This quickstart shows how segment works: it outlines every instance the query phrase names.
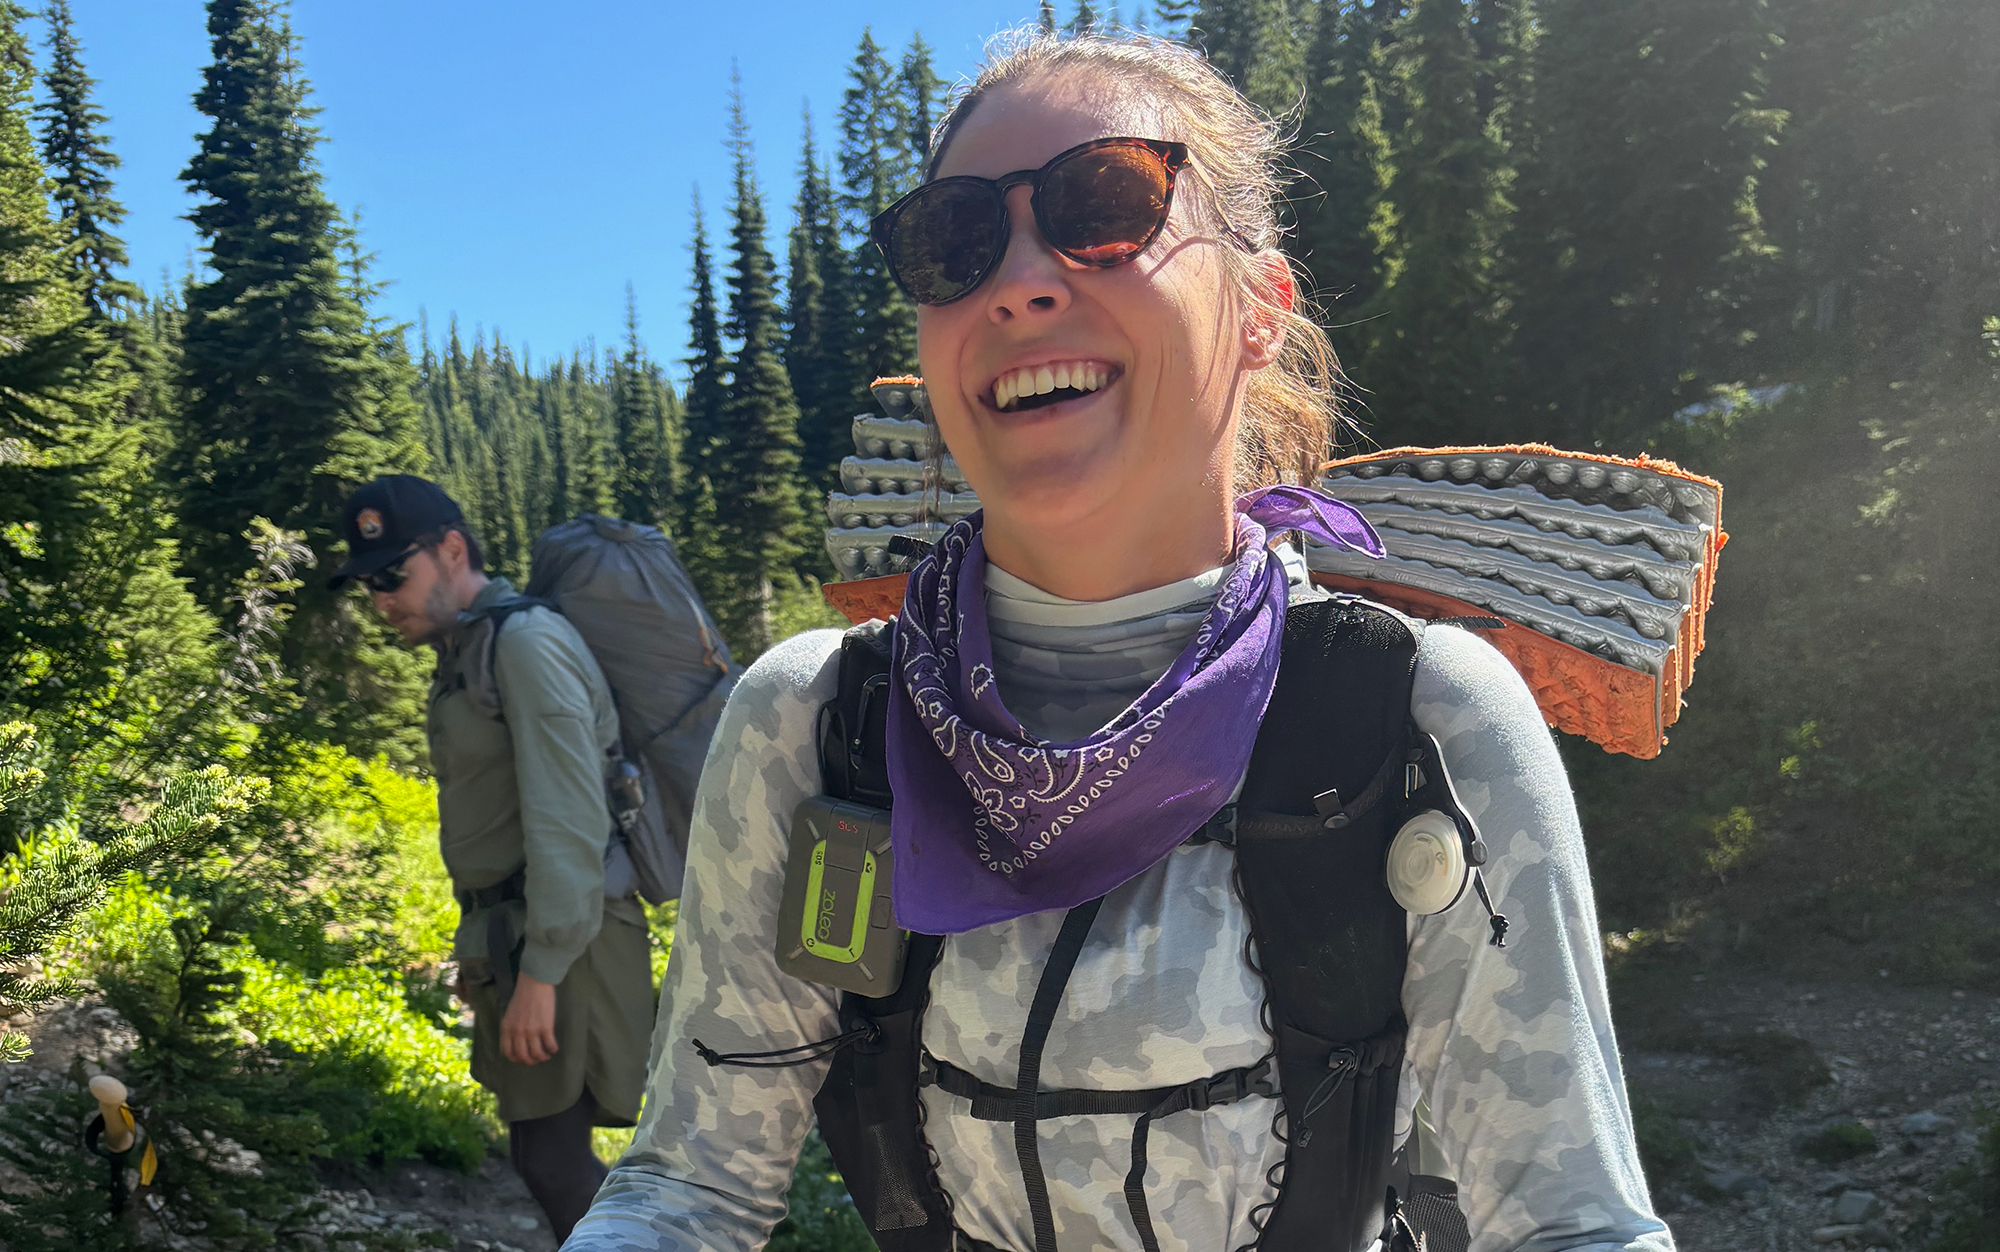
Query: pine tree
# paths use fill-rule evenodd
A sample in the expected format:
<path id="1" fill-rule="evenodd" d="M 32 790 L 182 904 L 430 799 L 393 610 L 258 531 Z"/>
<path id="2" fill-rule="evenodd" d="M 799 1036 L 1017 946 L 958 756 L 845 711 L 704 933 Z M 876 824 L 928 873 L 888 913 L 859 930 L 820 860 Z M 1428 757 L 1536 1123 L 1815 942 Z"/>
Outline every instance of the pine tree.
<path id="1" fill-rule="evenodd" d="M 624 351 L 609 365 L 610 401 L 617 470 L 615 506 L 620 517 L 673 530 L 680 482 L 681 415 L 675 396 L 658 366 L 647 356 L 639 338 L 636 299 L 628 283 Z"/>
<path id="2" fill-rule="evenodd" d="M 1305 85 L 1305 54 L 1315 7 L 1309 0 L 1203 0 L 1193 15 L 1190 36 L 1212 62 L 1232 79 L 1249 99 L 1272 114 L 1286 115 L 1299 104 Z"/>
<path id="3" fill-rule="evenodd" d="M 694 192 L 689 355 L 684 361 L 690 373 L 684 392 L 685 430 L 683 453 L 681 556 L 705 600 L 718 615 L 734 599 L 723 540 L 718 531 L 716 478 L 725 470 L 722 463 L 729 365 L 723 350 L 721 322 L 701 198 L 698 189 Z"/>
<path id="4" fill-rule="evenodd" d="M 852 338 L 849 342 L 850 413 L 864 411 L 868 404 L 867 385 L 877 376 L 911 373 L 916 367 L 914 307 L 893 280 L 878 249 L 867 242 L 868 223 L 914 184 L 916 173 L 910 156 L 908 110 L 894 73 L 870 33 L 865 31 L 843 96 L 839 158 L 842 181 L 840 203 L 846 218 L 846 234 L 859 242 L 852 250 L 842 306 L 851 311 Z"/>
<path id="5" fill-rule="evenodd" d="M 1092 32 L 1099 27 L 1100 21 L 1096 10 L 1089 0 L 1077 0 L 1077 5 L 1065 30 L 1067 34 L 1074 36 Z"/>
<path id="6" fill-rule="evenodd" d="M 1051 0 L 1040 0 L 1038 15 L 1038 23 L 1040 31 L 1045 34 L 1055 34 L 1058 29 L 1058 22 L 1055 7 Z"/>
<path id="7" fill-rule="evenodd" d="M 805 479 L 814 487 L 833 488 L 841 459 L 852 450 L 851 423 L 854 381 L 849 373 L 846 337 L 849 321 L 840 299 L 849 262 L 841 243 L 838 210 L 817 150 L 809 111 L 804 120 L 799 177 L 800 189 L 788 248 L 787 309 L 784 359 L 800 409 L 800 435 Z"/>
<path id="8" fill-rule="evenodd" d="M 912 180 L 921 177 L 930 160 L 933 132 L 942 115 L 945 98 L 945 84 L 935 71 L 932 50 L 920 34 L 915 34 L 902 60 L 899 76 L 908 123 L 905 142 L 910 155 Z"/>
<path id="9" fill-rule="evenodd" d="M 1771 14 L 1764 0 L 1544 0 L 1534 83 L 1533 134 L 1521 177 L 1519 229 L 1513 243 L 1525 393 L 1551 438 L 1609 440 L 1628 447 L 1682 405 L 1705 397 L 1710 384 L 1737 376 L 1742 341 L 1757 319 L 1749 306 L 1770 253 L 1757 200 L 1758 179 L 1782 119 L 1764 104 L 1765 66 L 1774 46 Z"/>
<path id="10" fill-rule="evenodd" d="M 50 98 L 40 106 L 42 157 L 53 181 L 53 198 L 69 240 L 69 260 L 85 302 L 93 314 L 103 318 L 140 294 L 137 285 L 121 278 L 116 271 L 128 261 L 123 241 L 112 231 L 125 217 L 124 207 L 114 198 L 111 172 L 121 165 L 101 130 L 107 119 L 92 103 L 94 80 L 86 72 L 73 31 L 69 0 L 52 0 L 45 12 L 51 63 L 45 79 Z"/>
<path id="11" fill-rule="evenodd" d="M 1511 207 L 1505 196 L 1511 173 L 1505 154 L 1483 116 L 1478 96 L 1479 68 L 1464 0 L 1417 0 L 1397 51 L 1404 64 L 1399 78 L 1410 116 L 1398 147 L 1397 169 L 1386 192 L 1397 211 L 1387 284 L 1370 307 L 1369 344 L 1357 381 L 1373 394 L 1369 402 L 1385 436 L 1393 442 L 1475 442 L 1503 437 L 1493 425 L 1503 377 L 1507 330 L 1497 271 L 1497 251 Z"/>
<path id="12" fill-rule="evenodd" d="M 322 190 L 314 153 L 318 140 L 283 6 L 256 0 L 210 0 L 208 24 L 214 54 L 195 104 L 213 123 L 182 178 L 201 201 L 192 214 L 212 275 L 187 293 L 180 430 L 173 475 L 182 485 L 179 517 L 186 561 L 197 589 L 219 612 L 236 573 L 250 563 L 244 532 L 257 516 L 306 534 L 323 568 L 337 556 L 340 509 L 354 487 L 382 472 L 420 469 L 425 461 L 409 363 L 396 336 L 373 323 L 340 265 L 343 224 Z M 391 645 L 386 631 L 357 600 L 325 592 L 319 580 L 307 580 L 283 650 L 316 723 L 365 754 L 388 746 L 404 756 L 416 752 L 421 677 L 416 656 Z"/>
<path id="13" fill-rule="evenodd" d="M 789 583 L 792 563 L 807 546 L 799 473 L 798 409 L 781 357 L 781 328 L 773 262 L 765 242 L 767 222 L 752 162 L 752 151 L 739 84 L 732 89 L 730 137 L 734 166 L 728 335 L 737 343 L 723 408 L 724 442 L 714 483 L 717 525 L 726 544 L 725 563 L 738 594 L 729 615 L 738 617 L 749 652 L 761 652 L 774 642 L 773 601 L 782 583 Z"/>
<path id="14" fill-rule="evenodd" d="M 1388 241 L 1390 208 L 1384 197 L 1394 165 L 1379 92 L 1384 70 L 1381 35 L 1360 3 L 1322 2 L 1307 60 L 1310 81 L 1305 99 L 1299 162 L 1307 188 L 1295 197 L 1296 249 L 1322 299 L 1330 302 L 1331 335 L 1343 356 L 1358 358 L 1366 328 L 1354 326 L 1360 310 L 1374 298 L 1381 283 L 1381 254 Z"/>
<path id="15" fill-rule="evenodd" d="M 1162 36 L 1186 42 L 1193 42 L 1195 38 L 1194 23 L 1200 7 L 1200 0 L 1155 0 L 1155 16 L 1152 29 Z"/>
<path id="16" fill-rule="evenodd" d="M 0 517 L 7 521 L 0 545 L 0 704 L 12 706 L 11 716 L 32 715 L 104 698 L 116 678 L 118 641 L 106 635 L 107 615 L 119 600 L 128 569 L 120 560 L 147 548 L 142 511 L 131 503 L 148 477 L 138 438 L 117 422 L 132 381 L 107 346 L 104 321 L 89 314 L 61 224 L 54 220 L 31 128 L 32 61 L 18 26 L 26 14 L 12 3 L 0 3 Z"/>
<path id="17" fill-rule="evenodd" d="M 693 489 L 698 480 L 712 480 L 719 471 L 718 455 L 725 428 L 723 411 L 727 388 L 727 362 L 723 351 L 721 317 L 714 286 L 713 269 L 699 189 L 694 194 L 689 357 L 684 360 L 691 374 L 685 391 L 686 437 L 684 448 L 688 488 Z"/>

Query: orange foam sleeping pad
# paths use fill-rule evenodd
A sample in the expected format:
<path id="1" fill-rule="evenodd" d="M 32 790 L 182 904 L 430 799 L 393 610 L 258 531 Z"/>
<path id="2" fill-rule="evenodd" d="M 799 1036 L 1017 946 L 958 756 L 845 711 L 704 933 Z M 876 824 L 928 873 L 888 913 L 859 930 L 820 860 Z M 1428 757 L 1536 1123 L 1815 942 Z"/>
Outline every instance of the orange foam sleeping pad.
<path id="1" fill-rule="evenodd" d="M 1401 448 L 1329 463 L 1326 469 L 1411 454 L 1454 455 L 1498 452 L 1549 455 L 1634 467 L 1712 488 L 1718 503 L 1692 604 L 1684 611 L 1676 646 L 1671 650 L 1660 680 L 1517 624 L 1478 632 L 1511 661 L 1531 690 L 1547 722 L 1558 729 L 1587 738 L 1607 750 L 1646 759 L 1657 756 L 1666 740 L 1666 729 L 1677 720 L 1685 691 L 1692 680 L 1694 660 L 1705 644 L 1705 615 L 1713 600 L 1714 575 L 1719 553 L 1727 538 L 1720 525 L 1720 484 L 1663 460 L 1642 457 L 1634 459 L 1562 451 L 1546 445 L 1525 444 L 1488 447 L 1419 449 Z M 1316 583 L 1358 594 L 1422 619 L 1491 615 L 1490 610 L 1462 600 L 1388 582 L 1315 572 Z M 829 603 L 853 622 L 892 618 L 901 608 L 908 576 L 891 575 L 826 584 L 823 591 Z"/>

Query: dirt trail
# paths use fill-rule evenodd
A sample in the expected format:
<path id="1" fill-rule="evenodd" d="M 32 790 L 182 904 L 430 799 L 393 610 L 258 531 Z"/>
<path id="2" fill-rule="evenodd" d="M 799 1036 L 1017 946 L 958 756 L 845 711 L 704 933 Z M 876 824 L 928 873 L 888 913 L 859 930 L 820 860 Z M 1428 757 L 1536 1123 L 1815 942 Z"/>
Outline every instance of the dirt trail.
<path id="1" fill-rule="evenodd" d="M 2000 1099 L 2000 998 L 1989 994 L 1901 988 L 1881 982 L 1807 983 L 1749 974 L 1671 970 L 1651 974 L 1642 988 L 1625 990 L 1620 1009 L 1628 1078 L 1635 1099 L 1672 1121 L 1698 1153 L 1698 1162 L 1655 1198 L 1684 1252 L 1805 1252 L 1808 1248 L 1916 1250 L 1937 1189 L 1952 1169 L 1974 1156 L 1979 1109 Z M 414 1162 L 371 1173 L 329 1169 L 323 1196 L 330 1218 L 351 1226 L 445 1232 L 458 1252 L 555 1252 L 555 1242 L 540 1212 L 505 1159 L 492 1155 L 473 1176 Z M 88 999 L 59 1007 L 26 1023 L 37 1050 L 29 1062 L 0 1068 L 6 1098 L 59 1077 L 74 1056 L 115 1073 L 133 1041 L 129 1028 L 108 1008 Z M 1814 1162 L 1799 1149 L 1806 1136 L 1836 1122 L 1858 1122 L 1874 1131 L 1876 1148 L 1835 1168 Z M 1812 1087 L 1815 1057 L 1830 1070 L 1831 1081 Z M 1778 1104 L 1788 1084 L 1806 1092 L 1795 1104 Z"/>

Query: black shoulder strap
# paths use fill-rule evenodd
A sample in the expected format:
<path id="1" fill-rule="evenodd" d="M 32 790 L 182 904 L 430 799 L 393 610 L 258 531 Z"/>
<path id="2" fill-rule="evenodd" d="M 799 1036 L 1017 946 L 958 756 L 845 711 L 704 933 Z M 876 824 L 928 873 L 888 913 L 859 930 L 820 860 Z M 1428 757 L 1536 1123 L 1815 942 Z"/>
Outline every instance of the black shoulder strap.
<path id="1" fill-rule="evenodd" d="M 887 809 L 891 804 L 886 758 L 886 724 L 891 675 L 892 624 L 872 621 L 848 630 L 842 638 L 835 698 L 821 713 L 819 752 L 825 793 L 836 798 Z"/>
<path id="2" fill-rule="evenodd" d="M 1288 612 L 1278 680 L 1260 729 L 1239 805 L 1236 844 L 1238 874 L 1267 991 L 1289 1130 L 1283 1189 L 1261 1223 L 1260 1248 L 1366 1248 L 1396 1215 L 1389 1169 L 1405 1033 L 1400 997 L 1407 960 L 1407 916 L 1389 894 L 1382 869 L 1389 841 L 1403 820 L 1402 787 L 1381 784 L 1407 760 L 1417 635 L 1410 621 L 1362 600 L 1339 598 L 1293 605 Z"/>
<path id="3" fill-rule="evenodd" d="M 928 1002 L 930 977 L 942 949 L 941 937 L 911 934 L 901 986 L 883 998 L 843 993 L 841 1007 L 842 1033 L 859 1032 L 862 1042 L 834 1053 L 827 1077 L 814 1102 L 819 1127 L 859 1213 L 883 1252 L 954 1252 L 954 1230 L 946 1197 L 937 1183 L 922 1132 L 918 1087 L 921 1015 Z M 842 639 L 835 697 L 822 711 L 818 742 L 824 792 L 839 799 L 885 808 L 891 804 L 886 758 L 886 723 L 890 690 L 892 626 L 872 621 L 849 630 Z"/>

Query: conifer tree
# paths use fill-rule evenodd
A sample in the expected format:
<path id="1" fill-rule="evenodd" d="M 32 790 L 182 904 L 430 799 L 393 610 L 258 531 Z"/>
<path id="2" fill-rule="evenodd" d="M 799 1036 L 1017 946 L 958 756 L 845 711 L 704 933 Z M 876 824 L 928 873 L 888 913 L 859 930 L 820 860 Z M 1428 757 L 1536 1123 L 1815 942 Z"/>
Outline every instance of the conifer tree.
<path id="1" fill-rule="evenodd" d="M 32 62 L 18 25 L 26 15 L 16 4 L 0 2 L 0 517 L 8 522 L 0 542 L 0 702 L 29 715 L 76 699 L 87 703 L 104 691 L 115 665 L 100 612 L 117 598 L 115 547 L 134 541 L 126 499 L 144 473 L 133 437 L 115 430 L 112 419 L 130 382 L 108 357 L 103 323 L 89 315 L 75 271 L 70 268 L 64 228 L 53 220 L 31 127 Z"/>
<path id="2" fill-rule="evenodd" d="M 840 202 L 846 217 L 846 234 L 860 242 L 852 249 L 843 305 L 853 313 L 849 367 L 851 412 L 862 412 L 868 404 L 867 387 L 874 377 L 910 373 L 916 368 L 914 307 L 894 282 L 878 249 L 867 243 L 868 223 L 916 181 L 910 150 L 908 109 L 894 72 L 869 32 L 865 31 L 842 99 L 839 160 L 842 182 Z"/>
<path id="3" fill-rule="evenodd" d="M 680 475 L 681 416 L 675 396 L 658 366 L 647 356 L 639 338 L 636 300 L 628 283 L 624 350 L 610 365 L 610 404 L 616 455 L 615 506 L 621 518 L 674 530 Z"/>
<path id="4" fill-rule="evenodd" d="M 1038 23 L 1040 31 L 1045 34 L 1055 34 L 1058 29 L 1058 21 L 1056 11 L 1052 0 L 1040 0 L 1038 15 Z"/>
<path id="5" fill-rule="evenodd" d="M 943 112 L 945 84 L 935 71 L 932 50 L 920 34 L 915 34 L 902 60 L 899 77 L 905 100 L 904 107 L 908 120 L 906 142 L 911 164 L 910 178 L 913 182 L 921 177 L 930 157 L 933 131 Z"/>
<path id="6" fill-rule="evenodd" d="M 689 357 L 684 360 L 690 372 L 685 394 L 686 434 L 684 453 L 689 489 L 700 479 L 713 479 L 719 470 L 718 457 L 724 429 L 723 407 L 727 391 L 727 364 L 723 349 L 721 319 L 714 286 L 713 271 L 699 189 L 694 192 Z"/>
<path id="7" fill-rule="evenodd" d="M 1100 20 L 1096 10 L 1089 0 L 1077 0 L 1076 6 L 1065 32 L 1072 36 L 1089 33 L 1098 28 Z"/>
<path id="8" fill-rule="evenodd" d="M 1329 302 L 1331 334 L 1343 357 L 1358 358 L 1363 332 L 1354 322 L 1381 285 L 1381 253 L 1387 242 L 1390 209 L 1384 195 L 1394 165 L 1384 125 L 1380 88 L 1383 67 L 1380 36 L 1360 3 L 1327 1 L 1321 4 L 1307 61 L 1310 82 L 1305 98 L 1299 164 L 1307 185 L 1295 198 L 1297 253 L 1311 274 L 1320 297 Z"/>
<path id="9" fill-rule="evenodd" d="M 723 411 L 724 441 L 713 482 L 718 530 L 726 545 L 724 564 L 738 593 L 727 612 L 738 618 L 748 650 L 760 653 L 774 642 L 773 601 L 781 584 L 790 582 L 792 564 L 806 547 L 806 526 L 799 481 L 798 409 L 781 356 L 781 325 L 773 262 L 766 244 L 767 221 L 753 166 L 752 151 L 739 85 L 732 90 L 730 132 L 734 171 L 727 333 L 736 344 Z"/>
<path id="10" fill-rule="evenodd" d="M 128 261 L 124 243 L 112 230 L 126 217 L 124 207 L 114 198 L 111 172 L 121 165 L 101 130 L 107 120 L 92 101 L 95 80 L 86 73 L 73 29 L 70 0 L 52 0 L 45 11 L 51 64 L 44 79 L 50 96 L 40 107 L 42 157 L 53 183 L 52 196 L 69 240 L 69 262 L 86 305 L 94 315 L 103 318 L 139 294 L 139 288 L 116 273 Z"/>
<path id="11" fill-rule="evenodd" d="M 1740 367 L 1737 346 L 1755 319 L 1747 304 L 1770 254 L 1757 201 L 1758 178 L 1781 118 L 1764 105 L 1765 68 L 1775 39 L 1767 4 L 1758 0 L 1543 0 L 1534 88 L 1533 146 L 1522 172 L 1520 228 L 1514 240 L 1525 391 L 1562 439 L 1607 438 L 1625 445 Z"/>
<path id="12" fill-rule="evenodd" d="M 1154 31 L 1166 37 L 1186 42 L 1193 41 L 1193 24 L 1200 5 L 1200 0 L 1155 0 Z"/>
<path id="13" fill-rule="evenodd" d="M 684 392 L 685 422 L 681 513 L 683 528 L 680 545 L 681 556 L 711 610 L 720 613 L 733 597 L 723 540 L 718 533 L 716 477 L 724 471 L 722 460 L 728 370 L 701 197 L 697 188 L 693 197 L 692 290 L 690 304 L 689 379 Z"/>
<path id="14" fill-rule="evenodd" d="M 1369 344 L 1358 380 L 1373 396 L 1369 403 L 1388 438 L 1411 442 L 1475 442 L 1503 437 L 1492 425 L 1502 384 L 1506 331 L 1495 257 L 1511 208 L 1505 194 L 1512 175 L 1504 153 L 1482 114 L 1478 95 L 1479 69 L 1464 0 L 1416 0 L 1397 50 L 1408 115 L 1388 196 L 1397 208 L 1389 281 L 1371 307 Z"/>
<path id="15" fill-rule="evenodd" d="M 1203 0 L 1194 13 L 1190 36 L 1218 68 L 1225 72 L 1252 101 L 1273 114 L 1287 114 L 1298 104 L 1305 82 L 1305 54 L 1314 7 L 1310 0 Z"/>
<path id="16" fill-rule="evenodd" d="M 188 291 L 175 478 L 183 486 L 179 509 L 185 559 L 199 592 L 220 611 L 236 574 L 251 562 L 243 532 L 257 516 L 306 534 L 323 569 L 338 555 L 340 509 L 352 488 L 382 472 L 422 469 L 424 455 L 408 360 L 371 319 L 339 264 L 343 226 L 323 191 L 314 153 L 318 140 L 284 8 L 261 0 L 210 0 L 207 23 L 214 54 L 195 104 L 213 122 L 182 178 L 200 200 L 192 215 L 211 274 Z M 356 599 L 328 594 L 318 580 L 307 579 L 282 652 L 299 680 L 303 706 L 320 726 L 365 754 L 387 746 L 404 755 L 415 751 L 421 678 L 417 657 L 390 644 L 386 631 Z"/>
<path id="17" fill-rule="evenodd" d="M 840 300 L 848 260 L 841 244 L 838 211 L 815 141 L 810 112 L 804 117 L 799 194 L 788 249 L 787 307 L 784 358 L 800 410 L 801 455 L 805 480 L 810 488 L 833 488 L 840 460 L 852 450 L 851 423 L 854 383 L 848 364 L 845 334 L 850 323 Z"/>

